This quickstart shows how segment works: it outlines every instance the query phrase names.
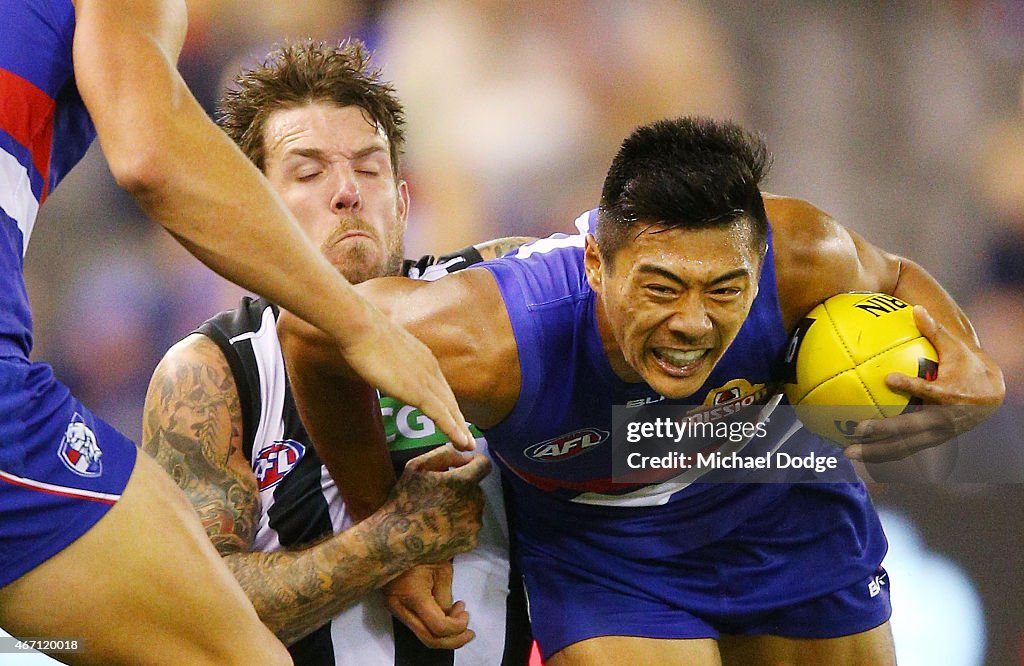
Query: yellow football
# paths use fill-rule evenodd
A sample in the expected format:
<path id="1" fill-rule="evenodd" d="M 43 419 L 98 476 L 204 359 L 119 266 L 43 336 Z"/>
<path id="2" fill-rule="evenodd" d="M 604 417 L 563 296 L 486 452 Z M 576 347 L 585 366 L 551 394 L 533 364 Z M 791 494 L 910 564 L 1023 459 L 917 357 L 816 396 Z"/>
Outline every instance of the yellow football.
<path id="1" fill-rule="evenodd" d="M 920 403 L 907 395 L 892 391 L 885 383 L 886 376 L 894 372 L 933 380 L 937 376 L 938 356 L 933 346 L 919 331 L 914 321 L 912 306 L 889 294 L 853 292 L 836 295 L 814 308 L 798 325 L 787 350 L 784 367 L 784 392 L 801 420 L 808 429 L 844 446 L 853 442 L 849 437 L 858 422 L 865 419 L 887 418 L 915 408 Z"/>

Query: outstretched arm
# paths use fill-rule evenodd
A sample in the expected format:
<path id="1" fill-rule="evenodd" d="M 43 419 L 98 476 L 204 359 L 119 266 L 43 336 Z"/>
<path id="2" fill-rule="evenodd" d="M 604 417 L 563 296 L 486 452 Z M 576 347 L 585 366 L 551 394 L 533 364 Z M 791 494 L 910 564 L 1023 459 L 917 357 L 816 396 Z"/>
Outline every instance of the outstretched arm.
<path id="1" fill-rule="evenodd" d="M 979 424 L 1000 405 L 1006 392 L 1001 371 L 982 348 L 968 319 L 944 288 L 917 263 L 881 250 L 804 201 L 766 195 L 766 207 L 775 235 L 777 278 L 784 319 L 789 331 L 814 306 L 836 293 L 859 290 L 889 293 L 915 306 L 915 320 L 923 335 L 933 343 L 940 357 L 938 379 L 930 381 L 894 373 L 885 378 L 891 389 L 922 398 L 926 404 L 942 406 L 888 419 L 863 421 L 856 430 L 863 443 L 846 448 L 847 456 L 869 462 L 897 460 L 939 444 Z"/>
<path id="2" fill-rule="evenodd" d="M 119 184 L 129 191 L 147 214 L 163 226 L 199 259 L 227 278 L 274 301 L 327 332 L 361 377 L 397 397 L 418 406 L 457 442 L 467 444 L 472 440 L 458 407 L 431 354 L 411 336 L 389 324 L 373 307 L 358 297 L 349 284 L 311 244 L 257 169 L 205 115 L 174 67 L 186 33 L 186 12 L 183 0 L 75 0 L 77 24 L 73 47 L 76 80 L 82 97 L 94 121 L 102 149 Z"/>
<path id="3" fill-rule="evenodd" d="M 174 478 L 201 517 L 206 530 L 265 623 L 284 642 L 291 643 L 310 633 L 353 603 L 417 563 L 444 561 L 473 547 L 480 523 L 483 500 L 477 483 L 488 471 L 488 463 L 480 456 L 468 461 L 448 448 L 413 460 L 381 508 L 354 527 L 301 550 L 269 553 L 252 551 L 260 514 L 260 500 L 255 477 L 242 451 L 242 415 L 236 386 L 225 356 L 211 339 L 193 334 L 170 350 L 156 369 L 146 397 L 143 446 Z M 443 473 L 449 466 L 459 469 Z"/>
<path id="4" fill-rule="evenodd" d="M 510 412 L 518 397 L 520 380 L 518 352 L 509 317 L 493 276 L 487 271 L 475 268 L 459 272 L 434 282 L 395 277 L 378 278 L 358 285 L 357 290 L 395 323 L 416 336 L 435 354 L 464 411 L 474 424 L 485 429 L 496 424 Z M 345 449 L 345 433 L 336 426 L 352 409 L 323 392 L 355 376 L 346 358 L 340 354 L 323 332 L 283 311 L 278 323 L 278 332 L 296 399 L 303 421 L 333 476 L 334 470 L 326 461 L 333 455 L 329 448 Z"/>

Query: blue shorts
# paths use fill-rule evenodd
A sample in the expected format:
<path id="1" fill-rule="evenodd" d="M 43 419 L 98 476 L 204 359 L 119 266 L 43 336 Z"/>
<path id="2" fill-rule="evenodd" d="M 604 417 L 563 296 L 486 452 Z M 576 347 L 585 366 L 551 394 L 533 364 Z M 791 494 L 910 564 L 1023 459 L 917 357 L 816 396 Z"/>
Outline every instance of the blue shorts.
<path id="1" fill-rule="evenodd" d="M 67 547 L 100 520 L 119 498 L 134 468 L 137 449 L 133 443 L 97 417 L 72 396 L 67 388 L 56 380 L 49 366 L 19 358 L 0 358 L 0 563 L 0 587 L 6 586 Z"/>
<path id="2" fill-rule="evenodd" d="M 667 639 L 718 638 L 720 634 L 750 635 L 765 634 L 804 638 L 832 638 L 866 631 L 884 623 L 891 613 L 887 576 L 880 565 L 886 549 L 884 534 L 862 484 L 722 485 L 672 506 L 598 509 L 563 503 L 560 511 L 551 505 L 526 517 L 518 506 L 512 514 L 517 536 L 517 553 L 527 589 L 532 630 L 544 659 L 573 643 L 600 636 L 632 636 Z"/>

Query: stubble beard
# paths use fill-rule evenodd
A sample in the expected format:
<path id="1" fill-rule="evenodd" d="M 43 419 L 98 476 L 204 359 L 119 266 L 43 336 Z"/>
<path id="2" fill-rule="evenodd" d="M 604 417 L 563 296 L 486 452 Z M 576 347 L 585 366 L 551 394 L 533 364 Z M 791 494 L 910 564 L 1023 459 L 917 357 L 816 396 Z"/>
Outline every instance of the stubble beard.
<path id="1" fill-rule="evenodd" d="M 384 256 L 380 257 L 376 243 L 372 248 L 363 242 L 350 243 L 343 250 L 336 247 L 323 247 L 322 250 L 330 261 L 351 284 L 357 284 L 379 277 L 400 275 L 404 259 L 404 229 L 397 225 L 397 232 L 384 240 Z M 367 230 L 374 235 L 360 220 L 350 227 Z"/>

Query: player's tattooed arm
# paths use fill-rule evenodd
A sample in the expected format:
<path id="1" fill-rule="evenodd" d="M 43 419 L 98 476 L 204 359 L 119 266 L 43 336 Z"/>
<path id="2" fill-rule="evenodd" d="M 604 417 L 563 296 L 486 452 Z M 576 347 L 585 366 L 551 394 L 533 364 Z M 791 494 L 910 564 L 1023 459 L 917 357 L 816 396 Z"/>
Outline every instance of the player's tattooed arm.
<path id="1" fill-rule="evenodd" d="M 239 553 L 227 556 L 225 560 L 252 601 L 263 622 L 286 644 L 291 644 L 310 633 L 369 592 L 382 586 L 415 564 L 443 562 L 475 546 L 481 519 L 483 498 L 477 482 L 490 470 L 485 457 L 464 458 L 448 446 L 411 460 L 383 507 L 350 529 L 301 550 L 270 553 Z"/>
<path id="2" fill-rule="evenodd" d="M 215 343 L 203 335 L 194 334 L 172 347 L 158 365 L 151 380 L 145 403 L 142 448 L 158 462 L 182 489 L 199 515 L 212 542 L 222 555 L 251 549 L 260 511 L 258 490 L 255 478 L 242 451 L 242 418 L 238 392 L 226 359 Z"/>
<path id="3" fill-rule="evenodd" d="M 307 635 L 353 603 L 415 564 L 444 561 L 475 546 L 483 502 L 477 482 L 486 472 L 487 460 L 477 455 L 470 464 L 453 451 L 437 450 L 412 461 L 381 509 L 351 529 L 300 550 L 281 552 L 253 552 L 253 542 L 260 511 L 257 483 L 242 450 L 242 417 L 237 388 L 222 352 L 205 336 L 193 335 L 171 349 L 156 369 L 146 398 L 143 449 L 156 459 L 180 486 L 201 517 L 208 534 L 264 622 L 283 642 L 290 644 Z M 450 466 L 460 468 L 443 473 Z"/>
<path id="4" fill-rule="evenodd" d="M 484 261 L 504 256 L 507 253 L 535 240 L 535 237 L 516 236 L 495 239 L 474 245 L 474 247 L 480 254 Z"/>

